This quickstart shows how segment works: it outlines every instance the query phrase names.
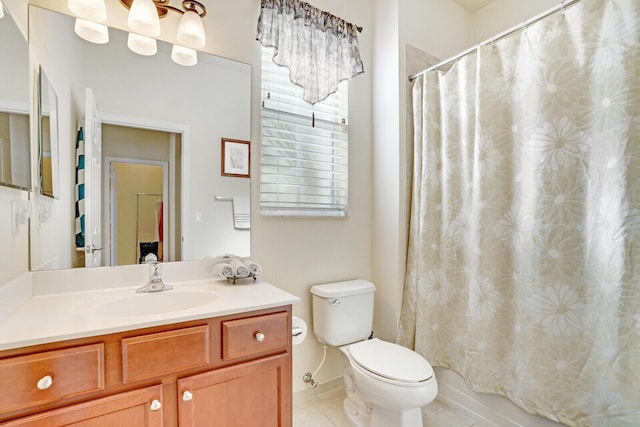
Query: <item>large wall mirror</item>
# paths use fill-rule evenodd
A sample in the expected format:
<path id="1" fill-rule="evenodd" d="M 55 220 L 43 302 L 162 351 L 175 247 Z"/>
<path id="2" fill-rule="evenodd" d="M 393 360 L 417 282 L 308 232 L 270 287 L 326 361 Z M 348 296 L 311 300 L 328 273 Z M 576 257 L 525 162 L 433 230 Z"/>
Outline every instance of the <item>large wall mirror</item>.
<path id="1" fill-rule="evenodd" d="M 29 114 L 30 110 L 29 79 L 29 58 L 27 42 L 10 15 L 6 13 L 4 18 L 0 19 L 0 50 L 1 54 L 0 77 L 0 185 L 29 190 L 31 186 L 30 151 L 30 129 Z"/>
<path id="2" fill-rule="evenodd" d="M 158 41 L 158 54 L 149 57 L 137 55 L 127 48 L 127 32 L 109 28 L 110 42 L 102 45 L 89 43 L 75 35 L 73 17 L 30 5 L 29 10 L 29 40 L 32 60 L 40 64 L 57 96 L 59 172 L 59 192 L 51 203 L 51 214 L 42 221 L 36 216 L 31 225 L 30 262 L 32 270 L 137 264 L 147 252 L 155 252 L 162 261 L 196 260 L 228 253 L 250 256 L 250 229 L 234 226 L 234 208 L 250 198 L 250 179 L 221 175 L 221 139 L 226 138 L 250 141 L 251 65 L 199 52 L 197 65 L 188 67 L 178 65 L 170 60 L 171 45 Z"/>

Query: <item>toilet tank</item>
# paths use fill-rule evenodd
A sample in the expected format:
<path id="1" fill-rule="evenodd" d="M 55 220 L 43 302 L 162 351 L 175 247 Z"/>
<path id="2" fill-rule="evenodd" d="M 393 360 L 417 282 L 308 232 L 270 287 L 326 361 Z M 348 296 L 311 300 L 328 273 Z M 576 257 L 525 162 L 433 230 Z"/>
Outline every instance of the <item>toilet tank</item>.
<path id="1" fill-rule="evenodd" d="M 341 346 L 368 338 L 372 331 L 374 296 L 375 287 L 373 283 L 363 280 L 344 281 L 311 286 L 313 305 L 313 332 L 321 343 L 333 346 Z"/>

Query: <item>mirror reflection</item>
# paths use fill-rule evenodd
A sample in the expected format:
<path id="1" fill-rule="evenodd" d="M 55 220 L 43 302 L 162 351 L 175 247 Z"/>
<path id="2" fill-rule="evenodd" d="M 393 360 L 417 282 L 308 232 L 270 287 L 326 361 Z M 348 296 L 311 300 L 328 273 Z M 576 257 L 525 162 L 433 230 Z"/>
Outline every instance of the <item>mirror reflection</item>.
<path id="1" fill-rule="evenodd" d="M 250 120 L 251 72 L 250 65 L 198 52 L 198 63 L 190 68 L 178 65 L 170 60 L 170 45 L 159 42 L 156 56 L 140 56 L 127 49 L 127 33 L 110 28 L 110 42 L 101 46 L 90 43 L 74 35 L 74 18 L 34 6 L 29 6 L 30 54 L 42 67 L 58 98 L 59 199 L 55 199 L 47 222 L 31 221 L 31 269 L 47 269 L 135 264 L 151 251 L 164 261 L 194 260 L 229 253 L 250 256 L 250 229 L 236 229 L 233 219 L 233 200 L 249 199 L 250 179 L 221 176 L 221 138 L 250 140 Z"/>
<path id="2" fill-rule="evenodd" d="M 29 59 L 27 42 L 10 15 L 6 13 L 4 18 L 0 19 L 0 49 L 1 55 L 0 82 L 0 185 L 29 190 L 31 186 L 29 113 L 30 109 L 29 84 Z"/>
<path id="3" fill-rule="evenodd" d="M 57 150 L 58 142 L 57 103 L 57 96 L 48 79 L 42 67 L 39 71 L 39 89 L 38 93 L 39 129 L 38 166 L 38 187 L 41 194 L 50 197 L 55 197 L 54 188 L 57 187 L 57 164 L 58 154 Z"/>

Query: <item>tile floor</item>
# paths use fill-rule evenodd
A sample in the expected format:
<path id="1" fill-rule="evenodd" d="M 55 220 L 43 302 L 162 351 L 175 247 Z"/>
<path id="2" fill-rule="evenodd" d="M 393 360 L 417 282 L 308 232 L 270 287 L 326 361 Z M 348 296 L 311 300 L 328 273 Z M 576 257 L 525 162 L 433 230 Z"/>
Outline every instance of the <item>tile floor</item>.
<path id="1" fill-rule="evenodd" d="M 297 403 L 293 407 L 293 427 L 351 427 L 351 424 L 342 411 L 342 402 L 345 397 L 344 387 L 340 386 L 324 392 L 310 399 Z M 437 399 L 425 407 L 422 411 L 424 427 L 489 427 L 489 426 L 451 407 L 440 399 Z"/>
<path id="2" fill-rule="evenodd" d="M 342 410 L 342 404 L 345 397 L 344 387 L 337 387 L 304 401 L 295 404 L 293 410 L 294 427 L 352 427 Z M 442 400 L 438 398 L 423 409 L 423 419 L 424 427 L 489 427 L 489 425 L 481 422 L 453 408 Z"/>

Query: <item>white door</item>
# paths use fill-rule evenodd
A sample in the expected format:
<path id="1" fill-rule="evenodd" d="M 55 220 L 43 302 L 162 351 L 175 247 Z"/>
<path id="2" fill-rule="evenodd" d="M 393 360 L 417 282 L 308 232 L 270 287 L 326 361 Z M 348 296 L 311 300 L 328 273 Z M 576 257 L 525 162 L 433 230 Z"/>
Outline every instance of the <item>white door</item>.
<path id="1" fill-rule="evenodd" d="M 102 265 L 102 232 L 101 228 L 102 220 L 101 215 L 102 211 L 101 202 L 102 197 L 101 184 L 101 159 L 102 155 L 101 126 L 96 101 L 92 89 L 87 87 L 85 106 L 85 267 L 98 267 Z"/>

